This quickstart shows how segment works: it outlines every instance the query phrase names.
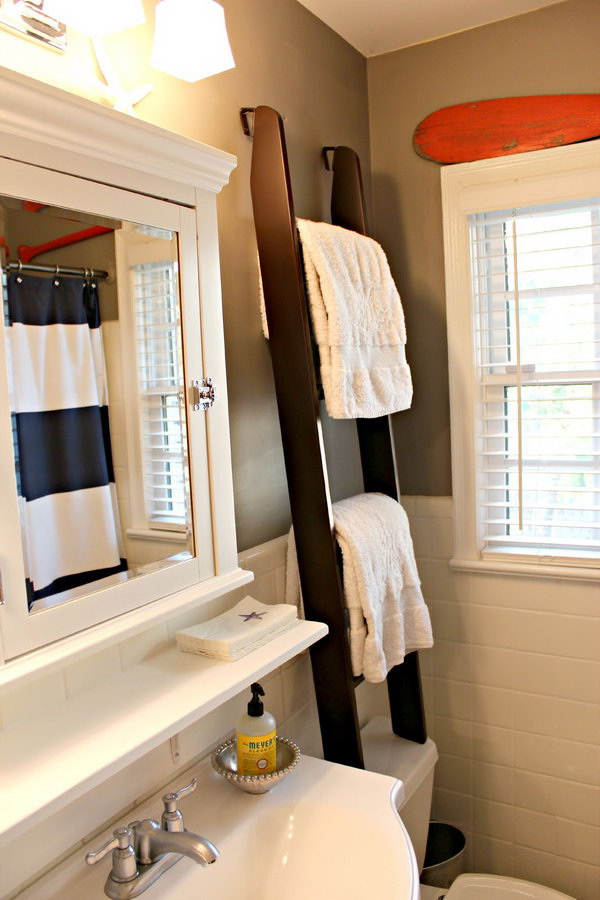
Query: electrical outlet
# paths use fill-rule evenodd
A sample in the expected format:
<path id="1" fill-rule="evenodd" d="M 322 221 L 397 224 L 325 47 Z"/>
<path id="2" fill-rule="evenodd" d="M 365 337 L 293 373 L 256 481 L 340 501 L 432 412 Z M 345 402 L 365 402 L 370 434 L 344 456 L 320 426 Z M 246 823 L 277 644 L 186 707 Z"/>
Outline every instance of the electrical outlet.
<path id="1" fill-rule="evenodd" d="M 170 738 L 170 748 L 172 759 L 175 764 L 179 764 L 181 759 L 181 755 L 179 743 L 179 735 L 177 734 Z"/>

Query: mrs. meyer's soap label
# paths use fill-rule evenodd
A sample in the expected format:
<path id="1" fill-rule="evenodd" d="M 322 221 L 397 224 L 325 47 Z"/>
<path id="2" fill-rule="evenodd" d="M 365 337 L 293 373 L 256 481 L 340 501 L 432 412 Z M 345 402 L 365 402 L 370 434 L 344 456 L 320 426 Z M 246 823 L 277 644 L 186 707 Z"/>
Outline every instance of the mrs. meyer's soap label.
<path id="1" fill-rule="evenodd" d="M 253 736 L 237 733 L 237 770 L 239 775 L 254 775 L 269 774 L 276 770 L 276 732 L 273 731 L 265 735 Z"/>

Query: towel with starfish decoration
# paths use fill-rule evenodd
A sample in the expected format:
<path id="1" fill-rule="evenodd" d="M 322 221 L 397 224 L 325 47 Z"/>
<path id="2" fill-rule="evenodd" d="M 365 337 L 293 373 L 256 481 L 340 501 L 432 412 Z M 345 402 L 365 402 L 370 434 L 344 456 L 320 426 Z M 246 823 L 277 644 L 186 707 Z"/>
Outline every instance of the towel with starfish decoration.
<path id="1" fill-rule="evenodd" d="M 297 607 L 287 604 L 265 605 L 248 595 L 231 609 L 216 617 L 177 632 L 176 639 L 178 647 L 183 651 L 227 661 L 238 659 L 293 627 L 297 621 Z"/>

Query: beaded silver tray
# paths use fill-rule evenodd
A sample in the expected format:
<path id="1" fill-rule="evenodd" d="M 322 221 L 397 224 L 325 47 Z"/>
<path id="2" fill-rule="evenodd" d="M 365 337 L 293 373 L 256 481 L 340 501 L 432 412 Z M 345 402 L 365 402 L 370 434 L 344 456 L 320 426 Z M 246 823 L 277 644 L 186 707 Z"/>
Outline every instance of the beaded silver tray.
<path id="1" fill-rule="evenodd" d="M 212 765 L 217 773 L 240 789 L 249 793 L 258 794 L 267 792 L 286 777 L 298 763 L 301 754 L 299 748 L 293 741 L 280 737 L 276 737 L 276 770 L 269 774 L 246 776 L 237 774 L 237 760 L 236 741 L 235 737 L 223 743 L 212 753 L 211 758 Z"/>

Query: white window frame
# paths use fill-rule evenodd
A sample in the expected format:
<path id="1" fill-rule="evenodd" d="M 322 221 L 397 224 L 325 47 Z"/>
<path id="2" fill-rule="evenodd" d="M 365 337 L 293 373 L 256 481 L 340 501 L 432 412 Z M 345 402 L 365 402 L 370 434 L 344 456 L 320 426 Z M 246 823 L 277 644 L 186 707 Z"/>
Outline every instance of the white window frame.
<path id="1" fill-rule="evenodd" d="M 451 564 L 457 570 L 475 570 L 518 575 L 600 581 L 600 558 L 573 558 L 572 562 L 549 551 L 548 556 L 526 551 L 493 552 L 481 548 L 478 525 L 476 458 L 476 432 L 478 397 L 476 378 L 476 354 L 473 323 L 469 217 L 473 214 L 554 202 L 585 199 L 600 196 L 600 140 L 581 144 L 446 167 L 441 172 L 446 280 L 446 300 L 448 336 L 454 517 L 454 557 Z"/>
<path id="2" fill-rule="evenodd" d="M 129 336 L 129 341 L 123 340 L 121 344 L 122 363 L 123 371 L 129 374 L 123 385 L 126 408 L 135 411 L 134 415 L 126 417 L 125 425 L 127 444 L 128 468 L 129 520 L 123 523 L 128 537 L 141 540 L 162 541 L 187 544 L 189 527 L 170 523 L 148 516 L 145 493 L 142 438 L 140 433 L 142 416 L 141 412 L 138 368 L 135 312 L 131 278 L 131 266 L 146 262 L 156 262 L 159 243 L 156 239 L 149 241 L 129 223 L 124 223 L 122 228 L 115 233 L 115 244 L 119 297 L 125 301 L 121 303 L 120 315 L 126 326 L 124 330 Z M 178 263 L 177 255 L 172 247 L 167 251 L 173 255 L 173 262 Z M 164 240 L 165 247 L 169 242 Z"/>

